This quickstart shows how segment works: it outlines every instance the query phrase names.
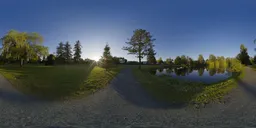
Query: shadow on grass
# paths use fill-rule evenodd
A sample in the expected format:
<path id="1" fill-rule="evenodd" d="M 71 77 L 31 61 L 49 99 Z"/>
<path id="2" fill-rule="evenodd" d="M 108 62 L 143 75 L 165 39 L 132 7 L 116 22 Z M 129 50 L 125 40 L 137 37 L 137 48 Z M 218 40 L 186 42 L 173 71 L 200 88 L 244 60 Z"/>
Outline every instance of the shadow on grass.
<path id="1" fill-rule="evenodd" d="M 65 66 L 45 67 L 47 66 L 41 67 L 36 66 L 22 67 L 22 68 L 15 66 L 8 66 L 0 68 L 3 72 L 3 74 L 13 85 L 16 89 L 29 97 L 35 99 L 42 101 L 47 100 L 53 101 L 54 100 L 58 100 L 65 99 L 71 96 L 74 96 L 74 93 L 80 90 L 80 88 L 84 81 L 88 76 L 91 72 L 94 66 L 89 65 L 86 69 L 85 65 L 80 66 L 73 65 L 75 66 Z M 1 90 L 4 95 L 1 97 L 7 100 L 8 98 L 13 101 L 21 99 L 15 97 L 20 94 L 13 92 L 5 90 Z"/>
<path id="2" fill-rule="evenodd" d="M 123 69 L 118 76 L 112 81 L 111 86 L 118 94 L 121 98 L 137 106 L 145 108 L 158 109 L 181 108 L 186 106 L 186 104 L 185 103 L 181 103 L 173 104 L 157 101 L 152 98 L 142 87 L 135 79 L 132 74 L 131 71 L 131 69 Z"/>

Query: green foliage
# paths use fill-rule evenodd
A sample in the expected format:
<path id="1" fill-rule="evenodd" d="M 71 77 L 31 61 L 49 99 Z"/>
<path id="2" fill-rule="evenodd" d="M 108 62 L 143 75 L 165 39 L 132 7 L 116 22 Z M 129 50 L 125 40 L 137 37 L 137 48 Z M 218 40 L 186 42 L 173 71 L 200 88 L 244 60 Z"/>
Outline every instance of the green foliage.
<path id="1" fill-rule="evenodd" d="M 1 38 L 2 40 L 2 53 L 1 51 L 2 56 L 8 60 L 20 60 L 20 65 L 22 66 L 24 62 L 24 60 L 37 59 L 41 57 L 49 55 L 48 54 L 48 48 L 43 46 L 42 47 L 43 37 L 37 33 L 33 33 L 19 32 L 15 30 L 10 30 L 5 36 Z"/>
<path id="2" fill-rule="evenodd" d="M 202 54 L 200 54 L 198 58 L 198 64 L 201 65 L 205 64 L 205 62 L 204 58 Z"/>
<path id="3" fill-rule="evenodd" d="M 64 58 L 66 63 L 70 63 L 72 60 L 72 48 L 68 41 L 67 41 L 65 45 L 64 46 Z"/>
<path id="4" fill-rule="evenodd" d="M 47 56 L 47 59 L 45 65 L 54 65 L 55 63 L 55 56 L 53 54 L 49 54 L 51 55 Z"/>
<path id="5" fill-rule="evenodd" d="M 255 55 L 252 61 L 253 61 L 254 64 L 256 64 L 256 55 Z"/>
<path id="6" fill-rule="evenodd" d="M 177 56 L 174 61 L 175 65 L 181 65 L 181 60 L 180 56 Z"/>
<path id="7" fill-rule="evenodd" d="M 157 61 L 158 64 L 162 64 L 163 62 L 162 57 L 160 57 Z"/>
<path id="8" fill-rule="evenodd" d="M 64 45 L 62 42 L 60 42 L 58 48 L 57 46 L 56 55 L 56 61 L 59 63 L 64 63 L 65 61 L 65 56 L 64 58 L 65 54 L 64 56 L 65 52 Z"/>
<path id="9" fill-rule="evenodd" d="M 77 63 L 81 61 L 81 57 L 82 51 L 81 52 L 82 47 L 80 41 L 79 40 L 77 41 L 76 42 L 74 46 L 74 59 L 75 63 Z"/>
<path id="10" fill-rule="evenodd" d="M 182 55 L 181 58 L 181 62 L 180 63 L 184 65 L 187 65 L 188 63 L 187 57 L 184 55 Z"/>
<path id="11" fill-rule="evenodd" d="M 166 60 L 166 64 L 170 65 L 173 64 L 173 60 L 171 58 L 167 58 Z"/>
<path id="12" fill-rule="evenodd" d="M 113 59 L 111 54 L 109 45 L 107 44 L 106 43 L 104 50 L 103 55 L 99 61 L 101 67 L 105 68 L 107 70 L 111 67 L 113 63 Z"/>
<path id="13" fill-rule="evenodd" d="M 129 46 L 127 46 L 123 47 L 123 50 L 127 50 L 128 52 L 128 54 L 132 54 L 137 55 L 135 56 L 139 58 L 139 68 L 141 68 L 141 59 L 145 56 L 147 56 L 150 48 L 152 48 L 153 44 L 153 43 L 155 40 L 149 32 L 143 29 L 136 29 L 133 33 L 132 37 L 130 38 L 128 42 L 125 43 Z"/>
<path id="14" fill-rule="evenodd" d="M 250 62 L 250 58 L 248 54 L 247 49 L 242 43 L 240 47 L 240 52 L 237 56 L 236 58 L 243 64 L 246 65 L 250 65 L 251 63 Z"/>
<path id="15" fill-rule="evenodd" d="M 148 48 L 147 62 L 147 63 L 152 64 L 156 64 L 156 58 L 155 57 L 156 53 L 153 48 L 154 46 L 152 43 L 149 49 Z"/>
<path id="16" fill-rule="evenodd" d="M 174 61 L 175 66 L 176 65 L 180 65 L 184 67 L 193 66 L 194 64 L 194 63 L 193 59 L 187 56 L 183 55 L 181 57 L 179 56 L 176 57 Z"/>
<path id="17" fill-rule="evenodd" d="M 115 57 L 117 56 L 113 57 L 113 62 L 116 64 L 123 64 L 127 62 L 127 60 L 123 57 Z"/>
<path id="18" fill-rule="evenodd" d="M 232 58 L 229 63 L 228 66 L 229 64 L 228 70 L 232 71 L 233 72 L 241 72 L 243 68 L 242 64 L 241 63 L 238 59 L 234 58 Z"/>

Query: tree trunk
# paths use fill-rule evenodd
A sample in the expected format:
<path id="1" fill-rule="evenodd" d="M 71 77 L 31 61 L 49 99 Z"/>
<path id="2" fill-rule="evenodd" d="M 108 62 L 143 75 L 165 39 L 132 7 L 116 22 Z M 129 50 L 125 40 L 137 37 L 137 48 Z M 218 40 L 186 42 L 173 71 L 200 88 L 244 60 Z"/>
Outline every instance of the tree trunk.
<path id="1" fill-rule="evenodd" d="M 141 53 L 139 51 L 139 69 L 141 69 Z"/>
<path id="2" fill-rule="evenodd" d="M 24 62 L 24 59 L 21 59 L 20 62 L 20 67 L 22 67 Z"/>

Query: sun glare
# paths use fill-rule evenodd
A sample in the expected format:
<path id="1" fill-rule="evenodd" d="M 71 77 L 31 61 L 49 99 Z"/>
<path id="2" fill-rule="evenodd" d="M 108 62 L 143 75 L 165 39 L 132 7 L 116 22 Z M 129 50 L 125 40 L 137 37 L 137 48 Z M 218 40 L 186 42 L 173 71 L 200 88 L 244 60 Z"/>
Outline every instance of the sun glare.
<path id="1" fill-rule="evenodd" d="M 97 61 L 101 58 L 97 56 L 96 56 L 95 55 L 92 59 L 96 61 Z"/>

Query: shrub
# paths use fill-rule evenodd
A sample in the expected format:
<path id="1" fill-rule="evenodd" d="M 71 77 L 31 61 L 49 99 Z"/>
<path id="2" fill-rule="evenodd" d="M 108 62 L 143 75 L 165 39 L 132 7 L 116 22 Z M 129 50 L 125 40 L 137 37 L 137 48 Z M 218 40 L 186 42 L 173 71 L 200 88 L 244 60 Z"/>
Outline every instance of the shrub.
<path id="1" fill-rule="evenodd" d="M 49 54 L 51 55 L 47 56 L 47 59 L 45 65 L 54 65 L 55 63 L 55 56 L 53 54 Z"/>

